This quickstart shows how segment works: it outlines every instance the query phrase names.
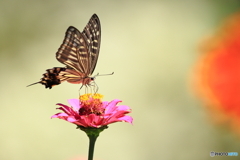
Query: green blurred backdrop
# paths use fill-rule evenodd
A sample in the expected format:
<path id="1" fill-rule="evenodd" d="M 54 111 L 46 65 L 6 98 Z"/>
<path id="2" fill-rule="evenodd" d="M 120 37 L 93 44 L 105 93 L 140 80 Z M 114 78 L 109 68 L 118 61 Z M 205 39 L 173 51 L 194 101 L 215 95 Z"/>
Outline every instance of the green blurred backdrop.
<path id="1" fill-rule="evenodd" d="M 47 91 L 41 84 L 26 88 L 27 85 L 39 80 L 47 68 L 64 66 L 55 59 L 55 54 L 63 39 L 66 30 L 71 24 L 82 31 L 92 14 L 96 13 L 100 18 L 102 27 L 102 38 L 100 55 L 95 73 L 108 73 L 115 72 L 114 76 L 97 77 L 96 81 L 99 87 L 99 93 L 104 94 L 104 100 L 121 99 L 123 104 L 131 106 L 134 125 L 119 123 L 113 124 L 101 134 L 96 144 L 95 158 L 99 160 L 184 160 L 188 159 L 201 160 L 213 159 L 209 156 L 210 151 L 234 151 L 240 153 L 240 141 L 230 131 L 219 128 L 210 123 L 200 101 L 193 95 L 189 82 L 189 76 L 193 66 L 197 59 L 198 55 L 197 47 L 202 38 L 212 32 L 226 16 L 237 11 L 240 5 L 239 1 L 179 1 L 175 0 L 147 1 L 113 1 L 107 0 L 101 1 L 59 0 L 45 1 L 15 0 L 11 1 L 4 0 L 0 2 L 0 68 L 1 72 L 0 121 L 1 132 L 0 137 L 0 160 L 43 160 L 47 159 L 60 160 L 69 160 L 73 157 L 80 156 L 87 157 L 88 141 L 86 134 L 74 128 L 75 126 L 59 119 L 50 119 L 50 116 L 57 112 L 55 104 L 60 103 L 67 104 L 67 98 L 77 98 L 79 85 L 64 83 Z M 230 157 L 214 157 L 218 159 L 227 159 Z M 231 157 L 231 159 L 239 159 L 239 157 Z"/>

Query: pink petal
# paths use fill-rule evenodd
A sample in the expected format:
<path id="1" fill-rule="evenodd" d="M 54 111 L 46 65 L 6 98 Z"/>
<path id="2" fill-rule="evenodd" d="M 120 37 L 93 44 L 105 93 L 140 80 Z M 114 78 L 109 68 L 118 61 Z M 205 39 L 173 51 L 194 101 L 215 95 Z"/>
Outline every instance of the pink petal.
<path id="1" fill-rule="evenodd" d="M 64 107 L 66 108 L 61 107 L 60 108 L 56 108 L 60 110 L 61 110 L 67 114 L 69 116 L 78 116 L 78 112 L 74 111 L 71 107 Z"/>
<path id="2" fill-rule="evenodd" d="M 56 118 L 69 116 L 65 113 L 58 113 L 52 116 L 50 117 L 52 118 Z"/>
<path id="3" fill-rule="evenodd" d="M 110 103 L 106 106 L 105 113 L 108 114 L 113 112 L 118 108 L 116 107 L 117 103 L 121 102 L 121 100 L 115 99 L 113 101 L 109 102 Z"/>
<path id="4" fill-rule="evenodd" d="M 78 121 L 74 118 L 76 117 L 71 116 L 69 117 L 67 117 L 67 121 L 72 123 Z"/>
<path id="5" fill-rule="evenodd" d="M 56 109 L 59 109 L 63 111 L 68 114 L 71 114 L 72 112 L 72 108 L 68 106 L 58 103 L 57 105 L 63 106 L 59 108 Z"/>
<path id="6" fill-rule="evenodd" d="M 131 110 L 129 106 L 121 105 L 119 105 L 118 108 L 118 110 Z"/>
<path id="7" fill-rule="evenodd" d="M 86 119 L 89 127 L 96 127 L 95 123 L 98 116 L 94 114 L 89 114 L 91 115 L 88 115 Z"/>
<path id="8" fill-rule="evenodd" d="M 122 102 L 122 101 L 118 99 L 116 99 L 112 100 L 111 102 L 109 102 L 108 106 L 111 107 L 113 107 L 117 105 L 117 103 Z"/>
<path id="9" fill-rule="evenodd" d="M 80 103 L 79 99 L 69 99 L 68 102 L 76 112 L 77 111 L 80 109 Z"/>
<path id="10" fill-rule="evenodd" d="M 80 117 L 82 118 L 77 121 L 81 123 L 85 125 L 83 126 L 90 127 L 94 127 L 91 125 L 91 121 L 92 117 L 90 116 L 82 116 Z"/>
<path id="11" fill-rule="evenodd" d="M 133 118 L 130 116 L 125 115 L 126 116 L 120 118 L 118 119 L 132 124 Z"/>

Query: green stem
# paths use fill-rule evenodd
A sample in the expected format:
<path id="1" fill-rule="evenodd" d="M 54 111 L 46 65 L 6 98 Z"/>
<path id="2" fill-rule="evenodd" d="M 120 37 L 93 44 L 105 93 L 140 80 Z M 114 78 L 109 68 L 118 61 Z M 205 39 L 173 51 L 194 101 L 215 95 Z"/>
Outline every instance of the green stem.
<path id="1" fill-rule="evenodd" d="M 103 126 L 99 128 L 94 128 L 86 127 L 88 128 L 79 125 L 77 128 L 78 129 L 80 129 L 86 133 L 89 138 L 89 147 L 88 160 L 93 160 L 94 149 L 95 143 L 100 133 L 101 132 L 105 129 L 109 128 L 107 127 L 109 126 Z"/>
<path id="2" fill-rule="evenodd" d="M 99 136 L 93 135 L 88 135 L 89 139 L 89 149 L 88 156 L 88 160 L 93 160 L 94 149 L 95 143 L 98 137 Z"/>

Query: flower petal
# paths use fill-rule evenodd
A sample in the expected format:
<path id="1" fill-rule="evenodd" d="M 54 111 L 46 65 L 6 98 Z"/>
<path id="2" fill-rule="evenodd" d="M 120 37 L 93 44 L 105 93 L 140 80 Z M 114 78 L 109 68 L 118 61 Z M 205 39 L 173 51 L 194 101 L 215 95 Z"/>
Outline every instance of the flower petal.
<path id="1" fill-rule="evenodd" d="M 68 118 L 67 116 L 67 121 L 72 123 L 78 121 L 74 118 L 76 117 L 70 116 Z"/>
<path id="2" fill-rule="evenodd" d="M 129 106 L 121 105 L 120 104 L 117 108 L 119 109 L 117 110 L 131 110 Z"/>
<path id="3" fill-rule="evenodd" d="M 106 105 L 105 113 L 107 114 L 111 113 L 117 109 L 116 105 L 118 105 L 116 104 L 123 101 L 116 99 L 115 99 L 108 103 L 107 107 Z"/>
<path id="4" fill-rule="evenodd" d="M 132 125 L 133 118 L 130 116 L 126 115 L 123 117 L 119 118 L 119 120 L 121 120 L 125 122 L 131 123 Z"/>
<path id="5" fill-rule="evenodd" d="M 50 117 L 53 118 L 57 118 L 65 116 L 69 116 L 65 113 L 58 113 Z"/>
<path id="6" fill-rule="evenodd" d="M 61 110 L 67 114 L 70 115 L 78 115 L 78 112 L 74 110 L 70 107 L 62 104 L 56 104 L 61 106 L 63 107 L 56 108 L 60 110 Z"/>
<path id="7" fill-rule="evenodd" d="M 80 107 L 80 103 L 79 99 L 69 99 L 68 102 L 76 112 L 77 111 L 82 107 Z"/>

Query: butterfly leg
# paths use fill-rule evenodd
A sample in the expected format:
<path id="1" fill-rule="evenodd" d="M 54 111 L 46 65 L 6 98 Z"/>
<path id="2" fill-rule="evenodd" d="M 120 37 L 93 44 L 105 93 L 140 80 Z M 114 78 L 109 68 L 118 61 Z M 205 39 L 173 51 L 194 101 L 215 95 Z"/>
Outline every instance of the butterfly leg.
<path id="1" fill-rule="evenodd" d="M 94 90 L 94 94 L 96 94 L 97 93 L 99 88 L 97 84 L 94 82 L 95 85 L 93 86 Z"/>
<path id="2" fill-rule="evenodd" d="M 87 85 L 91 88 L 91 92 L 95 94 L 98 92 L 98 85 L 94 82 L 96 81 L 93 81 L 89 84 Z"/>

